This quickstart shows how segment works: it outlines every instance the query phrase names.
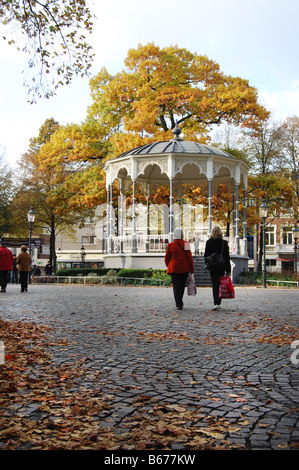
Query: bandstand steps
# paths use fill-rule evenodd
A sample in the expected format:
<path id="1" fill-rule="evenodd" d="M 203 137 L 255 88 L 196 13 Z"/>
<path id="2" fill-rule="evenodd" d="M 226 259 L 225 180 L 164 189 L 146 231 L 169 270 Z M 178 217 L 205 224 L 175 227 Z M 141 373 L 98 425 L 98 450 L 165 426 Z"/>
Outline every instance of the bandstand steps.
<path id="1" fill-rule="evenodd" d="M 204 263 L 204 257 L 202 256 L 193 256 L 194 266 L 194 274 L 196 286 L 201 287 L 208 287 L 212 285 L 211 282 L 210 274 L 209 273 L 206 269 Z"/>

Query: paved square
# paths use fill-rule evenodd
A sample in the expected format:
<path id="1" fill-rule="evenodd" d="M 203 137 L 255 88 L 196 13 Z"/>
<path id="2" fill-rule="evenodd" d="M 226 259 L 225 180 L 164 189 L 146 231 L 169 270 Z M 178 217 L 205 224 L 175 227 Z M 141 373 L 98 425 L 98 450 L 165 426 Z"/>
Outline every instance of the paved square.
<path id="1" fill-rule="evenodd" d="M 58 367 L 74 377 L 66 393 L 81 397 L 92 398 L 94 404 L 99 396 L 106 405 L 91 413 L 94 436 L 101 429 L 110 429 L 114 436 L 118 435 L 122 448 L 137 449 L 150 448 L 150 441 L 156 433 L 152 448 L 185 449 L 205 448 L 209 445 L 231 448 L 262 449 L 298 449 L 299 437 L 298 419 L 299 349 L 293 341 L 299 340 L 298 321 L 299 290 L 278 288 L 252 288 L 236 287 L 236 299 L 222 301 L 222 310 L 212 312 L 212 288 L 198 288 L 196 297 L 184 297 L 184 309 L 178 312 L 174 306 L 172 288 L 150 287 L 30 285 L 28 293 L 19 293 L 19 286 L 8 285 L 7 292 L 0 297 L 1 320 L 26 321 L 49 326 L 48 334 L 51 362 L 46 369 L 32 368 L 33 377 L 52 375 Z M 27 406 L 22 408 L 23 417 L 40 422 L 45 419 L 60 422 L 51 407 L 42 407 L 29 400 Z M 83 448 L 102 448 L 97 446 L 98 438 L 94 437 L 84 444 Z M 63 381 L 61 373 L 56 390 L 52 386 L 50 394 L 58 393 Z M 18 417 L 21 411 L 16 407 L 11 415 Z M 31 448 L 27 441 L 23 448 Z M 148 439 L 140 437 L 142 432 Z"/>

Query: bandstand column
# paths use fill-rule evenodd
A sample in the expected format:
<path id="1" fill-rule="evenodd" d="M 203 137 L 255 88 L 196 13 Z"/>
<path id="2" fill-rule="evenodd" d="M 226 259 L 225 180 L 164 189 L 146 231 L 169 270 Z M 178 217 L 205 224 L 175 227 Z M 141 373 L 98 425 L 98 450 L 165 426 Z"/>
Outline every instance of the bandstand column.
<path id="1" fill-rule="evenodd" d="M 173 191 L 173 180 L 171 177 L 170 182 L 170 198 L 169 217 L 169 240 L 170 242 L 173 241 L 174 225 L 174 213 L 173 206 L 174 208 L 173 200 L 174 202 Z"/>
<path id="2" fill-rule="evenodd" d="M 246 195 L 246 191 L 244 188 L 243 205 L 243 239 L 247 239 L 247 217 L 246 208 L 247 202 Z"/>
<path id="3" fill-rule="evenodd" d="M 182 228 L 182 215 L 181 210 L 182 192 L 182 185 L 180 180 L 179 179 L 177 190 L 177 196 L 178 214 L 178 227 L 181 228 Z"/>
<path id="4" fill-rule="evenodd" d="M 174 225 L 174 206 L 173 185 L 173 179 L 175 175 L 175 162 L 171 155 L 168 160 L 168 175 L 169 179 L 170 195 L 169 216 L 169 241 L 171 242 L 173 241 Z"/>
<path id="5" fill-rule="evenodd" d="M 213 161 L 214 160 L 210 159 L 207 162 L 207 176 L 206 174 L 208 181 L 208 208 L 209 212 L 208 217 L 209 227 L 209 231 L 208 235 L 210 236 L 210 235 L 212 231 L 212 188 L 213 172 L 214 170 L 213 165 Z"/>
<path id="6" fill-rule="evenodd" d="M 133 159 L 132 157 L 132 179 L 133 185 L 132 206 L 132 253 L 136 253 L 137 251 L 137 247 L 136 226 L 136 189 L 137 169 L 137 162 L 134 157 Z"/>
<path id="7" fill-rule="evenodd" d="M 235 202 L 235 194 L 233 194 L 233 200 L 232 217 L 232 235 L 235 240 L 236 232 L 235 219 L 236 219 Z"/>
<path id="8" fill-rule="evenodd" d="M 240 246 L 239 227 L 239 221 L 240 223 L 239 214 L 239 185 L 236 185 L 236 193 L 235 191 L 236 197 L 236 220 L 236 233 L 235 237 L 236 247 L 236 254 L 239 255 L 240 253 Z"/>
<path id="9" fill-rule="evenodd" d="M 146 217 L 146 240 L 145 244 L 146 252 L 148 253 L 150 250 L 149 251 L 150 243 L 149 237 L 150 233 L 150 205 L 149 201 L 150 197 L 148 194 L 146 197 L 147 206 Z"/>
<path id="10" fill-rule="evenodd" d="M 209 226 L 209 235 L 211 234 L 212 230 L 212 180 L 209 180 L 208 183 L 208 189 L 209 191 L 208 200 L 209 216 L 208 214 Z"/>
<path id="11" fill-rule="evenodd" d="M 137 181 L 133 180 L 133 188 L 132 207 L 132 253 L 136 253 L 137 252 L 137 248 L 136 229 L 136 182 Z"/>
<path id="12" fill-rule="evenodd" d="M 109 222 L 110 226 L 110 253 L 113 253 L 114 249 L 113 236 L 114 229 L 113 231 L 113 221 L 114 223 L 113 214 L 113 184 L 110 184 L 110 212 L 109 216 L 110 220 Z"/>
<path id="13" fill-rule="evenodd" d="M 106 236 L 105 251 L 106 253 L 111 252 L 110 249 L 109 242 L 110 244 L 110 204 L 109 200 L 110 192 L 110 185 L 107 185 L 106 189 L 107 199 L 107 205 L 106 224 Z"/>
<path id="14" fill-rule="evenodd" d="M 119 232 L 120 238 L 120 252 L 123 253 L 123 248 L 124 242 L 123 238 L 124 232 L 123 227 L 124 229 L 124 200 L 125 198 L 124 194 L 125 190 L 125 184 L 123 178 L 120 183 L 120 228 Z"/>
<path id="15" fill-rule="evenodd" d="M 236 167 L 236 187 L 235 192 L 236 202 L 235 200 L 236 208 L 236 233 L 235 237 L 236 249 L 236 254 L 239 255 L 240 253 L 240 241 L 239 230 L 240 226 L 239 209 L 239 195 L 240 175 L 240 167 Z"/>
<path id="16" fill-rule="evenodd" d="M 247 231 L 247 174 L 245 175 L 243 175 L 243 187 L 244 195 L 243 202 L 244 206 L 243 213 L 243 239 L 244 253 L 241 254 L 247 255 L 248 253 Z"/>

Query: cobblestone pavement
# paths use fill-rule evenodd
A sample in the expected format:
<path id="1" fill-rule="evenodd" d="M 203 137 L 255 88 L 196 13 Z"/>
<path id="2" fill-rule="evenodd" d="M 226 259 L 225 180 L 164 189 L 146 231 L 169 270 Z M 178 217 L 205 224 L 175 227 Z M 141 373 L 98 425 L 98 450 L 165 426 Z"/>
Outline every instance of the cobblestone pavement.
<path id="1" fill-rule="evenodd" d="M 212 288 L 198 288 L 196 298 L 185 295 L 183 311 L 177 311 L 174 306 L 171 288 L 125 287 L 115 286 L 87 287 L 44 285 L 29 285 L 29 292 L 21 294 L 18 286 L 9 285 L 6 293 L 0 296 L 1 319 L 31 321 L 52 327 L 51 333 L 55 340 L 51 344 L 51 352 L 55 364 L 67 364 L 84 357 L 86 374 L 80 377 L 76 386 L 91 390 L 98 386 L 109 397 L 112 407 L 107 422 L 122 427 L 128 417 L 134 413 L 136 401 L 141 398 L 163 403 L 194 407 L 204 415 L 242 425 L 228 436 L 233 445 L 251 449 L 287 449 L 298 448 L 299 436 L 298 418 L 299 348 L 291 349 L 292 340 L 299 340 L 298 319 L 299 290 L 278 288 L 248 288 L 236 287 L 236 299 L 222 301 L 222 310 L 212 313 Z M 178 443 L 172 447 L 179 449 L 184 447 Z"/>

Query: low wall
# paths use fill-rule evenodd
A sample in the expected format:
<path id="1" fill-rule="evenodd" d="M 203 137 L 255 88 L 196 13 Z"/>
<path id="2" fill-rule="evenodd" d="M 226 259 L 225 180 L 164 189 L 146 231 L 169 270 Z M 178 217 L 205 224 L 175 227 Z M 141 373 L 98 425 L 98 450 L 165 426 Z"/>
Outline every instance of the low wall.
<path id="1" fill-rule="evenodd" d="M 233 267 L 232 276 L 233 283 L 235 284 L 237 283 L 237 279 L 240 274 L 245 271 L 246 273 L 248 270 L 248 263 L 249 259 L 247 256 L 235 255 L 231 255 L 230 258 L 231 258 L 231 262 L 236 266 Z"/>
<path id="2" fill-rule="evenodd" d="M 166 269 L 164 259 L 165 253 L 127 253 L 125 254 L 110 254 L 104 255 L 104 267 L 111 269 L 117 268 L 126 269 Z M 234 265 L 232 272 L 232 279 L 235 284 L 238 276 L 243 272 L 248 270 L 248 257 L 239 255 L 231 255 L 231 260 Z"/>

